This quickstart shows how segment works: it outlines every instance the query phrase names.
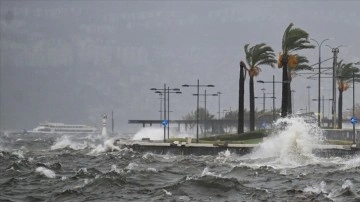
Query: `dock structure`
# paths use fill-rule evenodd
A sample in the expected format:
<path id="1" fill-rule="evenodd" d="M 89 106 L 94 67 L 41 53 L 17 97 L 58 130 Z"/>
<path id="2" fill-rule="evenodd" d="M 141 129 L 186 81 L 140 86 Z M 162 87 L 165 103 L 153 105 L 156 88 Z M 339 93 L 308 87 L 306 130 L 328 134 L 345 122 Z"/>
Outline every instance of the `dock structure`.
<path id="1" fill-rule="evenodd" d="M 221 152 L 225 152 L 227 150 L 240 156 L 248 154 L 252 152 L 259 144 L 233 144 L 229 143 L 219 144 L 214 143 L 214 144 L 188 143 L 184 142 L 164 143 L 160 142 L 138 141 L 132 141 L 126 142 L 116 141 L 114 144 L 122 148 L 127 148 L 137 152 L 150 152 L 158 154 L 191 155 L 199 156 L 202 155 L 217 155 Z M 356 155 L 360 155 L 360 147 L 353 147 L 349 145 L 316 145 L 312 152 L 317 156 L 326 158 L 333 157 L 342 157 Z"/>
<path id="2" fill-rule="evenodd" d="M 185 142 L 164 143 L 156 142 L 145 142 L 141 141 L 133 142 L 123 142 L 117 141 L 116 145 L 122 148 L 128 148 L 138 152 L 150 152 L 158 154 L 192 155 L 198 156 L 203 155 L 216 155 L 227 150 L 228 150 L 232 153 L 235 153 L 239 155 L 244 155 L 249 153 L 258 145 L 252 144 L 213 144 L 191 143 L 189 144 Z"/>
<path id="3" fill-rule="evenodd" d="M 233 126 L 233 127 L 237 126 L 237 120 L 227 120 L 223 119 L 219 120 L 217 119 L 213 119 L 215 120 L 207 120 L 206 122 L 203 120 L 199 120 L 199 124 L 206 124 L 210 129 L 209 128 L 210 133 L 212 133 L 223 134 L 225 130 L 224 128 L 229 126 Z M 180 132 L 182 128 L 186 130 L 190 129 L 191 128 L 196 125 L 196 120 L 169 120 L 170 125 L 177 125 L 177 131 Z M 144 127 L 148 125 L 149 126 L 151 126 L 155 124 L 162 124 L 162 120 L 128 120 L 128 124 L 140 124 Z"/>

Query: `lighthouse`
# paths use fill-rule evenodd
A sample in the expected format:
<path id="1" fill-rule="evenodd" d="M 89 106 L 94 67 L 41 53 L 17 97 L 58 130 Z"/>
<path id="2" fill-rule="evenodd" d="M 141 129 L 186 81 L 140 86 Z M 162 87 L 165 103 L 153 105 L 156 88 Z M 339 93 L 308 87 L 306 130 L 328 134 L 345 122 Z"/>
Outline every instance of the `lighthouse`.
<path id="1" fill-rule="evenodd" d="M 103 136 L 107 136 L 107 127 L 106 129 L 107 115 L 105 114 L 103 115 L 102 116 L 103 120 L 102 118 L 102 131 L 101 135 Z"/>

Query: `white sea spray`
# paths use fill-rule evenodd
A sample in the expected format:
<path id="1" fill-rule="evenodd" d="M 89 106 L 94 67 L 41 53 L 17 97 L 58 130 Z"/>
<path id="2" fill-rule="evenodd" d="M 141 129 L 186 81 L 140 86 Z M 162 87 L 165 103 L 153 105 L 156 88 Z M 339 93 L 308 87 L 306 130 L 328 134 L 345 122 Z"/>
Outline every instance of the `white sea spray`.
<path id="1" fill-rule="evenodd" d="M 34 170 L 42 175 L 46 176 L 48 178 L 55 178 L 56 176 L 55 172 L 51 170 L 44 167 L 39 167 Z"/>

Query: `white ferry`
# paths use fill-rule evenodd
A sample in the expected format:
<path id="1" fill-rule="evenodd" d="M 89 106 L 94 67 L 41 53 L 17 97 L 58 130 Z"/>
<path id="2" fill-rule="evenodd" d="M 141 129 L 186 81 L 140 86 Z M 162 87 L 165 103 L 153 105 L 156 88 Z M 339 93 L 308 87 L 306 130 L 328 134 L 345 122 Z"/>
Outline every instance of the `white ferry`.
<path id="1" fill-rule="evenodd" d="M 85 125 L 70 125 L 62 123 L 40 123 L 39 126 L 35 128 L 31 131 L 27 131 L 27 133 L 38 133 L 57 134 L 77 134 L 92 133 L 96 133 L 97 131 L 98 130 L 94 127 Z"/>

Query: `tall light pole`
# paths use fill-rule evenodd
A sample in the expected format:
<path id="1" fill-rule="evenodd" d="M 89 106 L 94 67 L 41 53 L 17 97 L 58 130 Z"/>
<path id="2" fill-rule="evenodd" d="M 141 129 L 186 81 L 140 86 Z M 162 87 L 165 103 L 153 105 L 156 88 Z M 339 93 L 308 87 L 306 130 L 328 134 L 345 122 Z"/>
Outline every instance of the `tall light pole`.
<path id="1" fill-rule="evenodd" d="M 353 106 L 352 113 L 352 117 L 355 117 L 355 74 L 353 70 L 352 74 L 353 84 Z M 356 144 L 355 137 L 356 134 L 355 129 L 355 123 L 353 123 L 353 145 L 357 146 L 354 144 Z"/>
<path id="2" fill-rule="evenodd" d="M 206 132 L 207 128 L 207 107 L 206 103 L 207 101 L 206 97 L 209 96 L 218 96 L 218 94 L 207 94 L 207 92 L 205 89 L 204 94 L 192 94 L 195 96 L 204 96 L 205 106 L 204 122 L 204 126 L 205 130 L 204 128 L 205 135 L 206 137 L 207 130 Z"/>
<path id="3" fill-rule="evenodd" d="M 160 127 L 162 124 L 161 122 L 162 118 L 162 111 L 163 113 L 162 109 L 162 105 L 163 97 L 162 99 L 163 94 L 161 91 L 160 93 L 156 93 L 160 96 L 160 110 L 159 108 L 160 120 L 159 118 L 160 122 Z"/>
<path id="4" fill-rule="evenodd" d="M 314 39 L 309 39 L 317 43 L 319 50 L 318 69 L 318 127 L 320 127 L 320 121 L 321 123 L 320 114 L 321 113 L 320 111 L 321 105 L 320 107 L 321 93 L 321 47 L 324 42 L 330 39 L 325 39 L 320 43 L 318 43 L 318 41 Z"/>
<path id="5" fill-rule="evenodd" d="M 162 93 L 164 96 L 164 111 L 163 109 L 164 115 L 164 119 L 162 123 L 164 128 L 164 136 L 163 141 L 166 142 L 166 123 L 165 125 L 166 121 L 166 84 L 164 84 L 164 88 L 162 89 L 152 88 L 149 90 L 156 91 L 156 93 L 161 93 L 160 89 L 161 90 L 164 92 Z"/>
<path id="6" fill-rule="evenodd" d="M 197 103 L 196 120 L 197 127 L 196 132 L 196 143 L 199 143 L 199 88 L 202 87 L 214 87 L 216 86 L 211 84 L 207 85 L 200 85 L 199 78 L 196 85 L 192 85 L 186 84 L 182 85 L 182 87 L 197 87 L 197 95 L 198 93 L 197 99 Z"/>
<path id="7" fill-rule="evenodd" d="M 181 93 L 179 88 L 175 88 L 171 89 L 168 87 L 167 88 L 165 83 L 163 89 L 162 89 L 153 88 L 149 89 L 156 92 L 154 93 L 163 94 L 164 102 L 164 119 L 162 122 L 162 123 L 164 127 L 164 142 L 166 142 L 166 126 L 168 129 L 168 139 L 169 137 L 169 128 L 170 123 L 169 116 L 170 116 L 169 111 L 170 113 L 169 107 L 169 103 L 170 101 L 169 96 L 170 98 L 169 93 L 177 93 L 177 94 Z M 166 96 L 167 94 L 168 98 L 167 100 Z M 168 104 L 166 104 L 166 101 L 168 101 Z M 167 112 L 169 113 L 166 113 Z"/>
<path id="8" fill-rule="evenodd" d="M 170 122 L 170 93 L 172 93 L 181 94 L 182 92 L 181 93 L 179 88 L 170 89 L 169 86 L 167 90 L 168 96 L 168 111 L 167 109 L 168 113 L 168 125 L 167 123 L 168 134 L 167 138 L 169 139 Z"/>
<path id="9" fill-rule="evenodd" d="M 170 93 L 180 94 L 182 93 L 179 88 L 175 88 L 171 89 L 168 87 L 167 90 L 167 121 L 166 119 L 167 123 L 167 137 L 169 140 L 170 128 L 170 112 L 173 112 L 171 111 L 170 110 Z M 162 92 L 161 91 L 157 91 L 154 93 L 162 94 Z"/>
<path id="10" fill-rule="evenodd" d="M 310 105 L 310 90 L 311 86 L 307 86 L 308 92 L 308 106 L 306 112 L 306 113 L 311 112 Z"/>

